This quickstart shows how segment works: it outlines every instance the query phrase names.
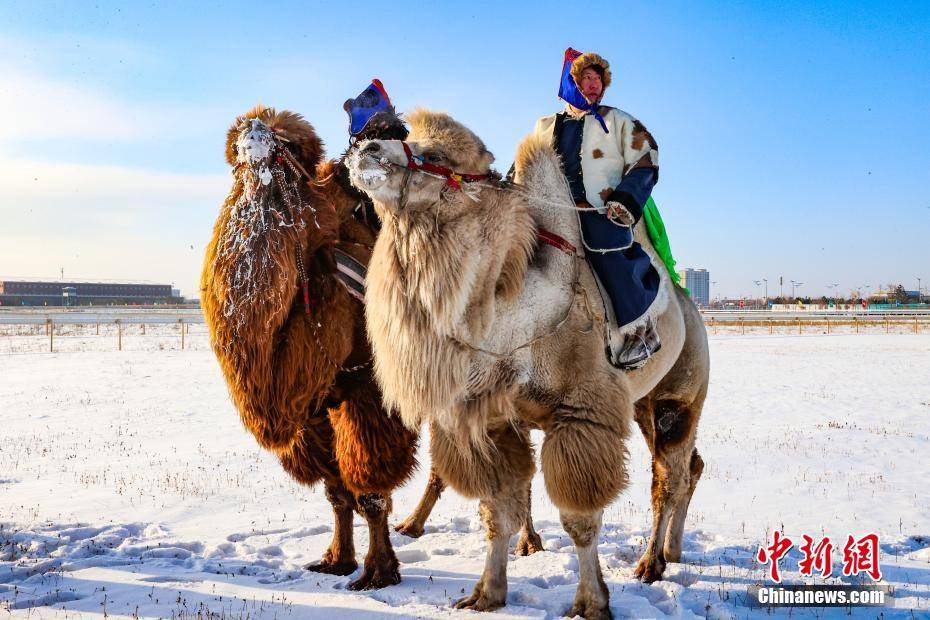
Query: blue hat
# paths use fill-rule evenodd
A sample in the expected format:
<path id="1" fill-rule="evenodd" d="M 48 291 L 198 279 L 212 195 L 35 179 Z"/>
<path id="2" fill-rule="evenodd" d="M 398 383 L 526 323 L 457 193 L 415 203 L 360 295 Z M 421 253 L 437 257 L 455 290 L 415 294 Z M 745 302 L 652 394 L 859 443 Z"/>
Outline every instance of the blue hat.
<path id="1" fill-rule="evenodd" d="M 373 116 L 380 112 L 389 112 L 393 114 L 394 110 L 387 93 L 379 79 L 375 78 L 367 88 L 358 96 L 345 102 L 344 107 L 349 116 L 350 121 L 349 132 L 350 136 L 354 137 L 359 135 Z"/>
<path id="2" fill-rule="evenodd" d="M 564 101 L 576 108 L 590 113 L 599 121 L 605 132 L 609 133 L 605 121 L 600 115 L 597 110 L 597 102 L 592 104 L 587 100 L 581 92 L 572 73 L 573 62 L 584 54 L 570 47 L 565 50 L 559 91 L 558 96 Z"/>

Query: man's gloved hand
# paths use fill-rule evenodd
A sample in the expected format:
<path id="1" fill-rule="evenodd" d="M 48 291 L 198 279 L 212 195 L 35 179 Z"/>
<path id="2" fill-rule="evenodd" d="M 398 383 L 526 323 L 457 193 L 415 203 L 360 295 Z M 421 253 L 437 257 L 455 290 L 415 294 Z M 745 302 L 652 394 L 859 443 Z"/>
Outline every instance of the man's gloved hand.
<path id="1" fill-rule="evenodd" d="M 607 217 L 614 223 L 621 226 L 631 227 L 635 224 L 635 219 L 628 209 L 624 205 L 619 202 L 613 201 L 608 201 L 605 205 Z"/>

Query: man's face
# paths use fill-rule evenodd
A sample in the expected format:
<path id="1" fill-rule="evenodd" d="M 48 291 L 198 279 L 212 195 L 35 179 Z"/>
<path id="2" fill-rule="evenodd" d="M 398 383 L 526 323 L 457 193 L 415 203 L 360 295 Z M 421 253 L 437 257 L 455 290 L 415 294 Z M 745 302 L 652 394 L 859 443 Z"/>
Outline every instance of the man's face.
<path id="1" fill-rule="evenodd" d="M 583 71 L 581 78 L 580 89 L 584 97 L 591 103 L 599 99 L 603 91 L 603 85 L 600 74 L 594 68 L 588 68 Z"/>

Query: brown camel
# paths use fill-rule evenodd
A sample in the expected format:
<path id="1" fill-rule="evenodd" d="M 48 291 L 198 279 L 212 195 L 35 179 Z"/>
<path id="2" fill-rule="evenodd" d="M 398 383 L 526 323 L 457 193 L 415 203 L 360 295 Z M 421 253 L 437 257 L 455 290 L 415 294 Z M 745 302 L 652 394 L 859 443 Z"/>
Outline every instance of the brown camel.
<path id="1" fill-rule="evenodd" d="M 336 277 L 338 251 L 366 265 L 375 236 L 372 228 L 351 216 L 358 201 L 339 162 L 321 163 L 322 145 L 312 127 L 297 114 L 259 106 L 237 119 L 227 133 L 226 160 L 233 168 L 233 186 L 219 214 L 206 254 L 202 278 L 202 305 L 215 352 L 244 425 L 263 447 L 277 454 L 284 469 L 297 481 L 308 486 L 322 481 L 335 515 L 334 539 L 320 562 L 307 566 L 307 570 L 348 576 L 357 569 L 352 529 L 353 511 L 358 511 L 369 524 L 370 544 L 362 575 L 347 586 L 354 590 L 381 587 L 400 582 L 399 565 L 389 540 L 388 520 L 392 491 L 409 477 L 415 466 L 416 435 L 382 409 L 380 392 L 373 378 L 361 302 Z"/>
<path id="2" fill-rule="evenodd" d="M 625 445 L 631 421 L 637 418 L 653 453 L 653 527 L 649 544 L 637 567 L 637 575 L 649 582 L 660 577 L 667 560 L 679 560 L 686 511 L 703 465 L 693 445 L 707 387 L 709 362 L 705 330 L 695 306 L 663 269 L 658 324 L 664 346 L 644 368 L 627 374 L 611 367 L 604 352 L 606 329 L 594 278 L 583 260 L 576 212 L 557 155 L 541 137 L 528 137 L 516 155 L 516 188 L 488 172 L 493 157 L 478 137 L 445 114 L 418 110 L 407 118 L 412 129 L 406 142 L 376 140 L 360 143 L 349 165 L 353 181 L 373 198 L 383 226 L 369 265 L 365 314 L 375 359 L 375 369 L 387 407 L 397 410 L 411 429 L 430 421 L 432 462 L 441 477 L 465 496 L 478 497 L 489 540 L 486 567 L 472 594 L 456 606 L 486 611 L 505 604 L 507 540 L 526 519 L 528 490 L 535 466 L 526 428 L 533 425 L 546 432 L 540 459 L 546 487 L 579 556 L 579 584 L 570 614 L 593 618 L 610 617 L 609 593 L 601 572 L 596 547 L 603 509 L 627 486 Z M 654 256 L 652 245 L 639 230 L 636 239 Z M 537 235 L 548 243 L 536 248 Z"/>

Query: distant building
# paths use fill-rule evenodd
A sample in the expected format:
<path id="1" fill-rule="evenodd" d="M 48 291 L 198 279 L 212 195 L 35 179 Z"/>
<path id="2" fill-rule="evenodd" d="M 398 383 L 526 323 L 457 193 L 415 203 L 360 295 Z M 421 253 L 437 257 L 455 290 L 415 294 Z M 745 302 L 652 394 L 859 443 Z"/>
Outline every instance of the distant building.
<path id="1" fill-rule="evenodd" d="M 708 307 L 710 303 L 710 285 L 709 272 L 705 269 L 697 269 L 687 268 L 679 270 L 679 274 L 681 278 L 681 284 L 690 290 L 692 299 L 701 307 Z"/>
<path id="2" fill-rule="evenodd" d="M 7 306 L 84 306 L 177 304 L 185 302 L 178 289 L 172 289 L 171 285 L 118 282 L 78 282 L 2 280 L 0 284 L 0 305 Z"/>

